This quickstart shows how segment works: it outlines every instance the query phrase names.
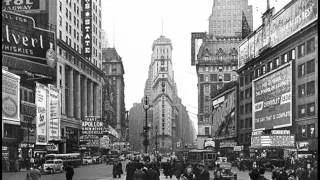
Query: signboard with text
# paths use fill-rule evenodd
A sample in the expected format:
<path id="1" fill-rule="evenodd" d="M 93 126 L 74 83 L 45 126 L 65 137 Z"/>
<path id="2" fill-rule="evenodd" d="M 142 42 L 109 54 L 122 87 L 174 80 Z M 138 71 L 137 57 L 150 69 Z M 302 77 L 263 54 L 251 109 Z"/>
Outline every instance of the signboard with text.
<path id="1" fill-rule="evenodd" d="M 100 117 L 94 116 L 86 116 L 84 120 L 81 122 L 82 126 L 81 134 L 80 138 L 80 142 L 84 142 L 81 145 L 81 146 L 86 147 L 99 147 L 100 145 L 100 139 L 105 129 L 103 122 L 102 122 Z"/>
<path id="2" fill-rule="evenodd" d="M 318 19 L 318 0 L 295 0 L 288 3 L 292 3 L 285 9 L 280 11 L 274 15 L 269 23 L 264 26 L 260 26 L 255 32 L 255 33 L 248 38 L 244 39 L 240 44 L 239 49 L 238 68 L 241 68 L 247 62 L 256 57 L 260 55 L 259 51 L 264 47 L 268 46 L 273 47 L 308 25 Z"/>
<path id="3" fill-rule="evenodd" d="M 19 92 L 20 86 L 20 76 L 18 76 L 5 70 L 2 70 L 2 119 L 11 124 L 20 125 L 20 90 Z"/>
<path id="4" fill-rule="evenodd" d="M 41 0 L 2 0 L 2 10 L 13 11 L 25 11 L 36 10 L 40 10 L 40 3 L 45 3 L 45 1 Z"/>
<path id="5" fill-rule="evenodd" d="M 48 140 L 60 140 L 60 106 L 59 102 L 60 96 L 60 92 L 58 88 L 57 88 L 53 85 L 50 84 L 48 85 L 49 89 L 49 111 L 48 134 Z"/>
<path id="6" fill-rule="evenodd" d="M 84 55 L 87 60 L 91 61 L 92 53 L 92 32 L 92 0 L 83 0 L 83 51 Z"/>
<path id="7" fill-rule="evenodd" d="M 36 88 L 35 103 L 37 108 L 36 115 L 36 144 L 39 145 L 47 145 L 48 140 L 47 135 L 47 113 L 48 107 L 47 103 L 48 95 L 48 88 L 44 85 L 37 82 L 36 83 Z"/>
<path id="8" fill-rule="evenodd" d="M 292 125 L 292 62 L 287 64 L 256 79 L 252 82 L 253 104 L 252 109 L 253 131 L 260 130 L 269 129 L 273 129 L 290 126 Z"/>
<path id="9" fill-rule="evenodd" d="M 284 134 L 280 135 L 263 135 L 251 136 L 251 147 L 255 148 L 262 147 L 295 147 L 295 136 L 293 135 L 287 134 Z"/>
<path id="10" fill-rule="evenodd" d="M 35 22 L 33 18 L 23 15 L 12 12 L 2 11 L 2 53 L 9 55 L 20 57 L 35 62 L 47 65 L 52 63 L 48 61 L 55 61 L 55 32 L 35 27 Z"/>

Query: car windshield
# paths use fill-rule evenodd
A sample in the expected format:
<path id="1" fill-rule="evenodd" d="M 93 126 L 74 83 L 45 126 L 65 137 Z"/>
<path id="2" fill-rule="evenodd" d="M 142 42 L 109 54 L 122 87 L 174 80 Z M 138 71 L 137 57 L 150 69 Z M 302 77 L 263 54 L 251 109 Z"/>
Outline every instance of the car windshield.
<path id="1" fill-rule="evenodd" d="M 48 160 L 47 159 L 46 164 L 53 164 L 53 161 L 52 160 Z"/>

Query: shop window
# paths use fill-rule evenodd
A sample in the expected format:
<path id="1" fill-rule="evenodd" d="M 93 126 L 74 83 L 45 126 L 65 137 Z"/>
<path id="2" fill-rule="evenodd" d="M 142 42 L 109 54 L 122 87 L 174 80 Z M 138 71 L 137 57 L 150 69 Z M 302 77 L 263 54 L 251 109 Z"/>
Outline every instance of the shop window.
<path id="1" fill-rule="evenodd" d="M 305 117 L 306 113 L 306 109 L 305 105 L 299 105 L 298 108 L 298 117 L 301 117 L 299 118 L 304 117 Z"/>
<path id="2" fill-rule="evenodd" d="M 311 38 L 311 39 L 307 41 L 306 49 L 306 53 L 308 54 L 314 52 L 315 50 L 315 38 Z"/>
<path id="3" fill-rule="evenodd" d="M 298 65 L 298 77 L 301 77 L 305 75 L 305 64 L 300 64 L 302 65 Z"/>
<path id="4" fill-rule="evenodd" d="M 307 115 L 310 116 L 314 116 L 315 114 L 315 103 L 313 102 L 314 103 L 310 103 L 306 105 L 307 107 Z"/>
<path id="5" fill-rule="evenodd" d="M 304 56 L 305 52 L 305 44 L 303 43 L 304 44 L 300 44 L 298 47 L 298 58 L 300 58 Z"/>
<path id="6" fill-rule="evenodd" d="M 315 60 L 313 59 L 309 61 L 306 63 L 307 71 L 306 69 L 306 74 L 310 74 L 315 72 Z"/>
<path id="7" fill-rule="evenodd" d="M 298 97 L 302 97 L 305 96 L 305 84 L 301 84 L 303 85 L 299 85 L 298 88 Z"/>
<path id="8" fill-rule="evenodd" d="M 307 83 L 307 95 L 309 96 L 310 95 L 314 95 L 315 93 L 315 81 L 311 81 Z"/>

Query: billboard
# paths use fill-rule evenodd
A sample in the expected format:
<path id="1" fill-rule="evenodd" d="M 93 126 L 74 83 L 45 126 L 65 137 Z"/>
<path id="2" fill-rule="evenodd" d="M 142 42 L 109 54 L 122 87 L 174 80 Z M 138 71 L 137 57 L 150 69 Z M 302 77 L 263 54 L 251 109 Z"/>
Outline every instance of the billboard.
<path id="1" fill-rule="evenodd" d="M 20 90 L 19 92 L 20 86 L 20 76 L 18 76 L 14 74 L 2 69 L 2 119 L 7 121 L 6 122 L 6 123 L 18 125 L 20 125 Z"/>
<path id="2" fill-rule="evenodd" d="M 83 0 L 83 38 L 83 51 L 84 55 L 87 60 L 91 61 L 92 51 L 92 1 L 90 0 Z"/>
<path id="3" fill-rule="evenodd" d="M 84 147 L 99 147 L 100 145 L 100 139 L 105 129 L 104 124 L 101 120 L 101 118 L 96 116 L 86 116 L 84 120 L 83 119 L 81 123 L 82 125 L 81 135 L 80 138 L 81 146 Z"/>
<path id="4" fill-rule="evenodd" d="M 241 68 L 245 63 L 258 56 L 259 56 L 259 50 L 266 46 L 274 47 L 275 46 L 295 33 L 304 27 L 308 25 L 318 19 L 318 0 L 296 0 L 291 2 L 285 9 L 281 10 L 276 14 L 272 18 L 270 22 L 264 26 L 261 26 L 249 37 L 243 40 L 239 46 L 238 68 Z"/>
<path id="5" fill-rule="evenodd" d="M 288 134 L 285 134 L 281 135 L 263 135 L 251 136 L 251 147 L 255 148 L 262 147 L 295 147 L 295 136 L 293 135 Z"/>
<path id="6" fill-rule="evenodd" d="M 47 145 L 48 140 L 47 135 L 47 118 L 48 120 L 47 114 L 48 106 L 47 101 L 48 97 L 48 87 L 47 87 L 44 85 L 37 82 L 36 83 L 36 88 L 35 103 L 37 108 L 36 113 L 36 144 L 39 145 Z"/>
<path id="7" fill-rule="evenodd" d="M 253 131 L 258 130 L 273 129 L 290 126 L 292 125 L 292 61 L 288 64 L 287 64 L 256 79 L 252 82 L 253 94 L 252 118 L 253 122 Z"/>
<path id="8" fill-rule="evenodd" d="M 212 118 L 213 123 L 212 130 L 213 134 L 215 134 L 217 138 L 224 138 L 235 137 L 236 135 L 236 118 L 235 114 L 236 106 L 236 93 L 235 89 L 231 89 L 233 90 L 229 91 L 222 96 L 213 100 L 213 111 L 212 109 L 213 116 L 213 120 Z"/>
<path id="9" fill-rule="evenodd" d="M 5 54 L 24 58 L 29 60 L 35 62 L 47 65 L 47 64 L 52 65 L 51 64 L 56 62 L 55 51 L 55 32 L 35 27 L 35 22 L 33 18 L 23 15 L 12 12 L 2 11 L 2 53 Z"/>
<path id="10" fill-rule="evenodd" d="M 23 11 L 40 10 L 44 10 L 44 6 L 46 1 L 42 0 L 2 0 L 2 10 L 13 11 Z"/>
<path id="11" fill-rule="evenodd" d="M 48 140 L 60 140 L 60 105 L 59 101 L 60 97 L 60 92 L 58 88 L 57 88 L 53 85 L 49 84 L 48 86 L 49 90 L 49 111 L 48 134 Z"/>

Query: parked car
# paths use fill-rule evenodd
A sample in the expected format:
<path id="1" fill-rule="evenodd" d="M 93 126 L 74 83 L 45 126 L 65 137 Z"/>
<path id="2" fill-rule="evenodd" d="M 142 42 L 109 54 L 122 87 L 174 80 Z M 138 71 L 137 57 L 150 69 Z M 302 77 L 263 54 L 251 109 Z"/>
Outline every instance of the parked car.
<path id="1" fill-rule="evenodd" d="M 45 163 L 43 165 L 43 172 L 46 173 L 50 173 L 63 172 L 64 167 L 63 165 L 63 161 L 60 159 L 52 159 L 54 160 L 49 160 L 45 161 Z"/>
<path id="2" fill-rule="evenodd" d="M 86 156 L 88 157 L 84 157 L 83 160 L 83 164 L 92 164 L 93 162 L 93 160 L 91 156 Z"/>

